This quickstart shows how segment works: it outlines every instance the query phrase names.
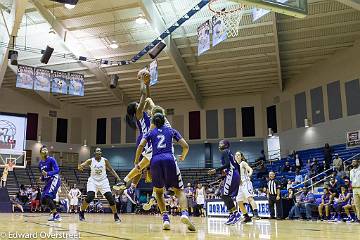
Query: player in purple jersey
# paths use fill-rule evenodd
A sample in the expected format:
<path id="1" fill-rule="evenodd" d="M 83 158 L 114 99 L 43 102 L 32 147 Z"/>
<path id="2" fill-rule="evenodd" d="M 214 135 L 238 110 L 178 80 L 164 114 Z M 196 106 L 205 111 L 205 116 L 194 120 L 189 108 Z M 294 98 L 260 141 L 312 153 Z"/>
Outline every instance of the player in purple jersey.
<path id="1" fill-rule="evenodd" d="M 236 196 L 238 191 L 240 181 L 239 168 L 239 164 L 235 160 L 233 153 L 230 149 L 230 145 L 229 141 L 225 140 L 221 140 L 219 143 L 219 149 L 222 153 L 221 162 L 222 166 L 216 169 L 209 170 L 209 175 L 213 175 L 220 172 L 225 174 L 225 178 L 223 184 L 221 188 L 221 197 L 230 213 L 230 216 L 225 224 L 229 225 L 237 223 L 241 219 L 241 214 L 238 212 L 236 207 L 232 198 Z"/>
<path id="2" fill-rule="evenodd" d="M 329 192 L 328 188 L 324 188 L 323 190 L 324 192 L 321 198 L 321 202 L 318 207 L 319 219 L 320 221 L 329 220 L 330 209 L 332 205 L 331 193 Z M 323 210 L 325 207 L 325 219 L 323 215 Z"/>
<path id="3" fill-rule="evenodd" d="M 131 128 L 139 130 L 139 135 L 136 142 L 136 146 L 138 146 L 143 136 L 150 130 L 151 120 L 151 109 L 154 105 L 154 104 L 150 97 L 150 85 L 141 81 L 141 86 L 140 90 L 141 94 L 139 103 L 135 102 L 130 103 L 127 108 L 126 122 Z M 141 178 L 141 171 L 147 165 L 146 162 L 150 162 L 152 151 L 151 147 L 148 145 L 144 148 L 144 152 L 142 154 L 142 158 L 145 160 L 142 168 L 140 171 L 137 167 L 133 168 L 124 179 L 116 184 L 113 188 L 116 190 L 122 191 L 126 189 L 126 186 L 129 186 L 131 180 L 136 186 Z M 141 78 L 147 70 L 144 69 L 138 72 L 138 78 Z"/>
<path id="4" fill-rule="evenodd" d="M 60 215 L 57 211 L 56 206 L 54 202 L 58 190 L 61 185 L 61 182 L 59 174 L 59 169 L 58 165 L 56 161 L 53 157 L 48 157 L 48 150 L 46 146 L 42 146 L 40 149 L 40 153 L 41 159 L 39 163 L 39 169 L 42 175 L 40 180 L 46 183 L 45 184 L 41 197 L 42 205 L 50 207 L 50 211 L 51 217 L 50 215 L 49 221 L 61 221 Z"/>
<path id="5" fill-rule="evenodd" d="M 333 206 L 335 210 L 337 216 L 338 217 L 334 219 L 337 221 L 341 221 L 341 212 L 344 207 L 350 203 L 351 198 L 351 194 L 345 186 L 341 186 L 341 190 L 339 196 L 334 200 L 334 204 Z"/>
<path id="6" fill-rule="evenodd" d="M 189 149 L 188 145 L 178 131 L 170 127 L 164 126 L 165 122 L 164 114 L 158 113 L 153 116 L 152 122 L 156 127 L 145 135 L 141 141 L 136 151 L 135 162 L 138 162 L 142 152 L 147 143 L 151 143 L 153 151 L 152 159 L 150 165 L 150 169 L 152 176 L 153 188 L 159 208 L 163 218 L 163 230 L 170 230 L 170 221 L 168 213 L 166 210 L 164 196 L 164 188 L 172 188 L 180 202 L 181 214 L 181 219 L 182 223 L 186 224 L 190 231 L 195 231 L 195 227 L 189 218 L 187 202 L 187 200 L 183 190 L 183 183 L 180 171 L 177 165 L 173 150 L 173 138 L 182 146 L 182 154 L 178 157 L 180 161 L 184 161 Z"/>
<path id="7" fill-rule="evenodd" d="M 347 217 L 342 220 L 344 221 L 349 222 L 353 222 L 356 220 L 351 216 L 350 211 L 352 208 L 353 210 L 355 215 L 356 212 L 355 205 L 353 205 L 353 196 L 352 191 L 349 190 L 350 197 L 345 206 L 343 206 L 345 212 Z"/>

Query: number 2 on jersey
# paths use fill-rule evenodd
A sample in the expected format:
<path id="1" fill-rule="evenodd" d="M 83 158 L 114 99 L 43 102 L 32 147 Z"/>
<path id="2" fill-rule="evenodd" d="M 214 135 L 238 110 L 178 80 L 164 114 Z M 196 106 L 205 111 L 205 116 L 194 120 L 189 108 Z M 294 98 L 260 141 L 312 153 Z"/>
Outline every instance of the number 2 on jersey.
<path id="1" fill-rule="evenodd" d="M 158 135 L 157 137 L 159 140 L 158 145 L 157 143 L 157 148 L 160 149 L 166 148 L 165 137 L 164 135 Z"/>

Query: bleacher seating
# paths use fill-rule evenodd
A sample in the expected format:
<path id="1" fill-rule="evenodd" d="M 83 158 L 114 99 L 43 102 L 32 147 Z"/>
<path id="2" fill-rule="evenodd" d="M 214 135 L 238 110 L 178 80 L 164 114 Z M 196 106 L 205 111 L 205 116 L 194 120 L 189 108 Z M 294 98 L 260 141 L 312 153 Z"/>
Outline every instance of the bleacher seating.
<path id="1" fill-rule="evenodd" d="M 39 181 L 41 174 L 37 167 L 31 167 L 29 166 L 25 169 L 15 168 L 13 172 L 9 172 L 7 185 L 10 195 L 15 195 L 18 191 L 20 185 L 23 184 L 27 186 L 32 185 L 40 185 L 42 188 L 44 184 Z M 77 184 L 78 188 L 86 191 L 86 185 L 90 172 L 89 168 L 81 172 L 71 167 L 62 166 L 60 174 L 63 183 L 66 187 L 66 189 L 70 189 L 73 184 Z M 214 181 L 215 177 L 207 175 L 209 169 L 201 168 L 203 169 L 181 169 L 184 185 L 189 182 L 193 184 L 199 182 L 207 184 Z M 286 161 L 290 161 L 292 167 L 295 163 L 293 159 L 283 158 L 281 160 L 267 164 L 266 167 L 268 171 L 275 171 L 278 178 L 282 178 L 294 180 L 296 174 L 292 172 L 286 173 L 282 173 L 280 170 Z M 297 151 L 305 167 L 307 160 L 315 158 L 321 163 L 323 159 L 323 148 L 316 148 L 299 151 Z M 360 148 L 347 149 L 345 144 L 332 146 L 333 152 L 338 154 L 344 160 L 345 160 L 355 155 L 360 153 Z M 259 188 L 263 183 L 261 179 L 253 178 L 253 182 L 254 188 Z M 123 179 L 130 170 L 130 169 L 117 171 L 118 175 Z M 115 178 L 110 174 L 108 174 L 109 180 L 111 185 L 115 184 Z M 3 168 L 0 168 L 0 172 L 2 172 Z M 64 197 L 67 193 L 62 193 Z M 256 176 L 256 172 L 255 170 L 254 176 Z M 320 188 L 318 193 L 321 193 Z M 302 172 L 304 175 L 304 168 Z"/>
<path id="2" fill-rule="evenodd" d="M 7 178 L 7 186 L 6 186 L 8 190 L 10 196 L 11 195 L 15 195 L 18 191 L 19 188 L 18 183 L 15 176 L 14 172 L 10 171 Z M 0 174 L 2 174 L 4 167 L 0 168 Z"/>
<path id="3" fill-rule="evenodd" d="M 277 175 L 278 178 L 286 177 L 285 178 L 293 181 L 295 177 L 295 172 L 287 173 L 282 173 L 281 170 L 287 160 L 291 164 L 289 165 L 294 166 L 295 164 L 295 160 L 287 157 L 277 161 L 270 163 L 272 164 L 267 164 L 266 167 L 268 171 L 274 171 Z M 323 147 L 315 148 L 298 151 L 299 157 L 303 164 L 304 167 L 309 159 L 313 162 L 313 158 L 318 160 L 319 165 L 323 166 L 323 162 L 324 158 L 323 153 Z M 360 154 L 360 148 L 346 148 L 346 144 L 341 144 L 337 145 L 331 146 L 334 155 L 339 153 L 339 157 L 343 159 L 343 161 L 348 159 L 357 154 Z M 261 180 L 257 179 L 253 179 L 254 188 L 258 188 L 261 187 Z M 304 175 L 307 171 L 303 168 L 300 173 Z M 256 170 L 255 173 L 256 175 Z"/>

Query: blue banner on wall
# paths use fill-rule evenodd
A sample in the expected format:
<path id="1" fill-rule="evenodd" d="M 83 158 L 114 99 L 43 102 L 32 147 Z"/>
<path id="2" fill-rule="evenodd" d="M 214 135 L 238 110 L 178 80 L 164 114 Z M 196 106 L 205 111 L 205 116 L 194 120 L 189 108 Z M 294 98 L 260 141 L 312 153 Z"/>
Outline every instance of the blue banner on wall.
<path id="1" fill-rule="evenodd" d="M 225 25 L 221 18 L 217 17 L 218 16 L 213 16 L 212 19 L 212 29 L 213 41 L 212 46 L 216 46 L 217 45 L 223 41 L 227 39 L 227 33 Z"/>
<path id="2" fill-rule="evenodd" d="M 49 92 L 50 92 L 51 84 L 51 70 L 38 68 L 35 68 L 34 86 L 34 90 Z"/>
<path id="3" fill-rule="evenodd" d="M 158 83 L 158 63 L 156 59 L 154 61 L 150 63 L 149 69 L 150 75 L 150 86 L 152 86 Z"/>
<path id="4" fill-rule="evenodd" d="M 205 52 L 210 49 L 210 21 L 208 20 L 198 27 L 197 31 L 198 35 L 198 54 L 199 56 Z"/>
<path id="5" fill-rule="evenodd" d="M 53 71 L 52 76 L 52 92 L 55 93 L 67 94 L 68 90 L 68 73 L 64 72 L 57 71 Z"/>
<path id="6" fill-rule="evenodd" d="M 84 96 L 84 75 L 75 73 L 70 73 L 69 78 L 69 94 L 79 96 Z"/>
<path id="7" fill-rule="evenodd" d="M 29 66 L 22 65 L 18 65 L 17 77 L 16 82 L 16 87 L 21 88 L 29 89 L 33 89 L 34 79 L 34 68 Z"/>

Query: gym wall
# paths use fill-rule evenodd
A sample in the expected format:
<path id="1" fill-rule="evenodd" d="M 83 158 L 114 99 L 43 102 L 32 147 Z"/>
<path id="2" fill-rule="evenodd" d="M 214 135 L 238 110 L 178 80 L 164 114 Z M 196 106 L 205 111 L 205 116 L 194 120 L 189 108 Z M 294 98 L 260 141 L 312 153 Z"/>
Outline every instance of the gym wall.
<path id="1" fill-rule="evenodd" d="M 345 142 L 345 135 L 347 131 L 356 130 L 360 129 L 360 90 L 359 86 L 360 72 L 360 63 L 359 59 L 360 51 L 360 44 L 357 45 L 328 57 L 329 58 L 314 65 L 296 77 L 285 83 L 285 90 L 281 92 L 274 90 L 263 95 L 263 112 L 266 112 L 266 108 L 271 105 L 277 105 L 277 125 L 279 129 L 280 142 L 283 155 L 293 150 L 311 148 L 323 146 L 326 142 L 332 145 Z M 311 128 L 304 128 L 304 120 L 305 116 L 309 119 L 311 124 Z M 264 118 L 264 125 L 266 125 L 266 118 Z"/>

